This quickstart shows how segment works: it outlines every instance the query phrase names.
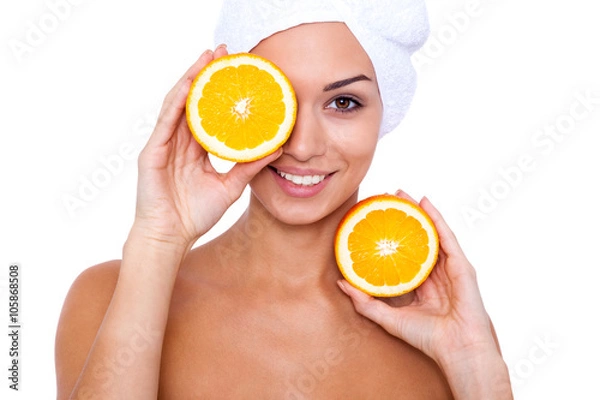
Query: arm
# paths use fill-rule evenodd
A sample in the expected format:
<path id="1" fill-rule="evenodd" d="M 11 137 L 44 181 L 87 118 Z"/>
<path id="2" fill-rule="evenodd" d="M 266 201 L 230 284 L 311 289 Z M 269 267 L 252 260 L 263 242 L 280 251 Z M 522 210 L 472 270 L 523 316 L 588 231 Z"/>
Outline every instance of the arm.
<path id="1" fill-rule="evenodd" d="M 136 212 L 134 223 L 123 249 L 123 257 L 120 263 L 96 267 L 83 273 L 74 284 L 66 299 L 57 333 L 56 359 L 58 394 L 59 399 L 157 399 L 161 354 L 171 297 L 180 265 L 197 239 L 209 230 L 240 195 L 247 184 L 261 169 L 280 155 L 281 151 L 254 162 L 236 165 L 226 174 L 216 173 L 207 154 L 191 135 L 185 117 L 185 104 L 191 83 L 200 70 L 213 59 L 228 54 L 222 45 L 213 52 L 208 51 L 191 67 L 166 97 L 155 129 L 139 158 Z M 70 342 L 81 342 L 73 347 Z"/>
<path id="2" fill-rule="evenodd" d="M 479 399 L 506 400 L 513 399 L 508 370 L 503 360 L 493 326 L 484 307 L 477 283 L 475 271 L 465 256 L 454 235 L 438 211 L 426 198 L 419 204 L 430 216 L 435 224 L 440 238 L 440 250 L 438 262 L 427 280 L 414 291 L 412 301 L 406 306 L 396 307 L 360 292 L 345 281 L 340 282 L 341 289 L 350 296 L 357 312 L 379 324 L 391 334 L 403 340 L 422 351 L 437 362 L 445 375 L 456 399 L 463 400 Z M 400 197 L 409 197 L 399 192 Z"/>
<path id="3" fill-rule="evenodd" d="M 57 333 L 56 358 L 58 393 L 58 399 L 118 398 L 145 399 L 156 398 L 162 346 L 171 295 L 177 270 L 184 251 L 150 246 L 148 242 L 131 234 L 123 251 L 123 262 L 110 262 L 90 269 L 81 274 L 73 285 L 65 302 Z"/>

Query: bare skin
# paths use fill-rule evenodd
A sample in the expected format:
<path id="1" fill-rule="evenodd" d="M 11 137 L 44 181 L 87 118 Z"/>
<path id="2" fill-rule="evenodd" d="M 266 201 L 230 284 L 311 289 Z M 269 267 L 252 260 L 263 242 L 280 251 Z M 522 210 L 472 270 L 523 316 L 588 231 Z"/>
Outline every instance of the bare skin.
<path id="1" fill-rule="evenodd" d="M 155 132 L 140 156 L 136 217 L 121 259 L 89 268 L 76 280 L 67 296 L 58 328 L 56 346 L 58 398 L 194 399 L 198 398 L 323 399 L 339 398 L 474 399 L 512 399 L 508 378 L 487 313 L 483 308 L 472 269 L 442 217 L 426 199 L 420 203 L 436 223 L 441 241 L 440 261 L 430 279 L 414 293 L 385 302 L 364 295 L 343 282 L 336 266 L 331 243 L 339 220 L 356 201 L 358 187 L 371 162 L 382 112 L 374 72 L 367 55 L 343 24 L 313 24 L 293 28 L 264 40 L 253 51 L 275 61 L 289 77 L 298 95 L 299 117 L 291 138 L 279 152 L 256 162 L 236 165 L 228 174 L 216 174 L 203 150 L 190 136 L 183 110 L 190 81 L 206 63 L 227 53 L 223 47 L 203 54 L 166 98 Z M 284 194 L 275 182 L 273 169 L 294 172 L 327 171 L 329 182 L 321 193 L 305 200 Z M 197 239 L 209 230 L 249 184 L 253 192 L 247 211 L 226 233 L 203 246 L 190 250 Z M 328 84 L 360 75 L 367 77 L 336 90 L 325 90 Z M 360 103 L 361 107 L 350 113 L 340 113 L 339 109 Z"/>

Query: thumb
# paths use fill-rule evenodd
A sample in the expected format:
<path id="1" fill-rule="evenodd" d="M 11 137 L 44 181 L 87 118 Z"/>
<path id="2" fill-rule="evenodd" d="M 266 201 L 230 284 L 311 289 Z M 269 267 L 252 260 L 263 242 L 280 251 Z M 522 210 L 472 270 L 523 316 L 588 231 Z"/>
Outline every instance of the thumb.
<path id="1" fill-rule="evenodd" d="M 425 352 L 426 354 L 430 354 L 425 345 L 425 339 L 421 333 L 423 320 L 417 317 L 410 306 L 393 307 L 380 299 L 375 298 L 357 289 L 344 280 L 338 282 L 339 287 L 350 297 L 357 312 L 381 326 L 385 330 L 390 334 Z"/>
<path id="2" fill-rule="evenodd" d="M 246 186 L 254 177 L 259 172 L 270 163 L 274 161 L 281 156 L 283 151 L 281 147 L 277 151 L 261 159 L 255 161 L 244 163 L 237 162 L 230 171 L 226 175 L 226 181 L 232 198 L 236 199 L 239 197 Z"/>
<path id="3" fill-rule="evenodd" d="M 338 281 L 338 285 L 343 292 L 350 297 L 353 303 L 355 310 L 360 314 L 371 320 L 379 325 L 389 333 L 397 337 L 398 337 L 398 314 L 399 309 L 390 306 L 384 302 L 369 295 L 359 290 L 344 280 Z"/>

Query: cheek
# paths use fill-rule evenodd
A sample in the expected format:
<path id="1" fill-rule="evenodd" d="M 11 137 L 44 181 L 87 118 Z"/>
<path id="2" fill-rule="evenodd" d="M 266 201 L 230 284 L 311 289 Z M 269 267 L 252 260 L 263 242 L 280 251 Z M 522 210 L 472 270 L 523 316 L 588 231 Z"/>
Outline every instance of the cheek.
<path id="1" fill-rule="evenodd" d="M 347 143 L 344 148 L 348 158 L 348 161 L 354 161 L 359 162 L 366 163 L 370 164 L 374 154 L 376 148 L 377 140 L 372 140 L 368 141 L 354 141 L 351 143 Z"/>
<path id="2" fill-rule="evenodd" d="M 365 95 L 364 96 L 368 105 L 346 119 L 340 119 L 332 118 L 327 121 L 328 125 L 328 131 L 335 142 L 337 149 L 353 159 L 371 159 L 377 146 L 382 119 L 383 109 L 380 101 L 375 94 Z"/>
<path id="3" fill-rule="evenodd" d="M 335 130 L 335 146 L 337 151 L 344 159 L 347 164 L 349 170 L 352 170 L 357 173 L 361 172 L 366 173 L 371 162 L 378 142 L 379 125 L 378 120 L 366 119 L 363 122 L 353 121 L 340 129 Z"/>

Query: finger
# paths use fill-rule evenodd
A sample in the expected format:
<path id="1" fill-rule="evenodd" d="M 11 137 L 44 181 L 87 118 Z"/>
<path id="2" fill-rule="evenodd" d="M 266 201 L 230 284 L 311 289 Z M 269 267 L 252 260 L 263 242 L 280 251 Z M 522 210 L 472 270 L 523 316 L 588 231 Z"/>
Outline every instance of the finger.
<path id="1" fill-rule="evenodd" d="M 416 295 L 415 291 L 412 291 L 399 296 L 382 298 L 381 300 L 387 304 L 395 308 L 406 306 L 411 304 L 415 301 Z"/>
<path id="2" fill-rule="evenodd" d="M 406 200 L 408 200 L 416 204 L 418 204 L 418 202 L 408 194 L 402 190 L 400 189 L 395 192 L 395 195 Z"/>
<path id="3" fill-rule="evenodd" d="M 343 292 L 350 297 L 353 303 L 355 310 L 360 314 L 378 324 L 389 333 L 395 336 L 398 336 L 396 318 L 394 312 L 399 311 L 380 300 L 376 299 L 365 293 L 359 290 L 344 280 L 338 281 L 338 285 Z"/>
<path id="4" fill-rule="evenodd" d="M 436 207 L 432 204 L 428 198 L 424 197 L 421 202 L 420 205 L 430 217 L 434 224 L 438 233 L 441 247 L 448 256 L 458 256 L 465 257 L 463 252 L 454 233 L 450 228 Z"/>
<path id="5" fill-rule="evenodd" d="M 213 60 L 214 53 L 210 50 L 206 50 L 199 58 L 186 72 L 182 77 L 166 96 L 162 106 L 155 130 L 149 140 L 149 144 L 156 146 L 164 145 L 169 141 L 181 121 L 182 116 L 184 112 L 188 93 L 194 79 L 203 67 Z"/>
<path id="6" fill-rule="evenodd" d="M 434 223 L 439 236 L 440 250 L 440 260 L 444 260 L 443 264 L 438 261 L 437 267 L 443 266 L 442 270 L 452 282 L 459 284 L 462 288 L 462 295 L 469 299 L 473 304 L 482 302 L 477 283 L 476 271 L 467 258 L 462 249 L 455 235 L 439 212 L 425 196 L 421 202 L 421 205 L 428 214 Z"/>
<path id="7" fill-rule="evenodd" d="M 214 52 L 214 58 L 216 59 L 224 56 L 228 54 L 227 47 L 227 45 L 223 43 L 217 46 Z"/>
<path id="8" fill-rule="evenodd" d="M 500 355 L 502 355 L 502 352 L 499 341 L 493 322 L 489 318 L 489 323 L 493 339 L 495 343 L 497 349 Z"/>
<path id="9" fill-rule="evenodd" d="M 385 330 L 390 334 L 423 351 L 431 357 L 432 353 L 424 340 L 423 331 L 431 331 L 431 324 L 424 328 L 424 321 L 421 315 L 422 311 L 416 311 L 410 306 L 396 308 L 388 305 L 381 300 L 372 297 L 351 286 L 347 281 L 341 280 L 337 283 L 342 289 L 351 299 L 357 312 L 381 326 Z"/>
<path id="10" fill-rule="evenodd" d="M 209 63 L 215 59 L 222 57 L 228 54 L 227 45 L 225 44 L 221 44 L 216 47 L 214 51 L 206 50 L 200 57 L 188 70 L 177 83 L 173 89 L 174 89 L 179 85 L 185 84 L 185 82 L 189 82 L 190 84 L 200 71 L 203 68 Z M 203 61 L 203 56 L 205 58 Z"/>
<path id="11" fill-rule="evenodd" d="M 269 164 L 279 158 L 283 151 L 281 147 L 277 151 L 261 159 L 252 162 L 244 163 L 236 163 L 226 176 L 226 179 L 229 189 L 233 201 L 239 197 L 246 186 L 254 177 L 259 172 Z"/>

